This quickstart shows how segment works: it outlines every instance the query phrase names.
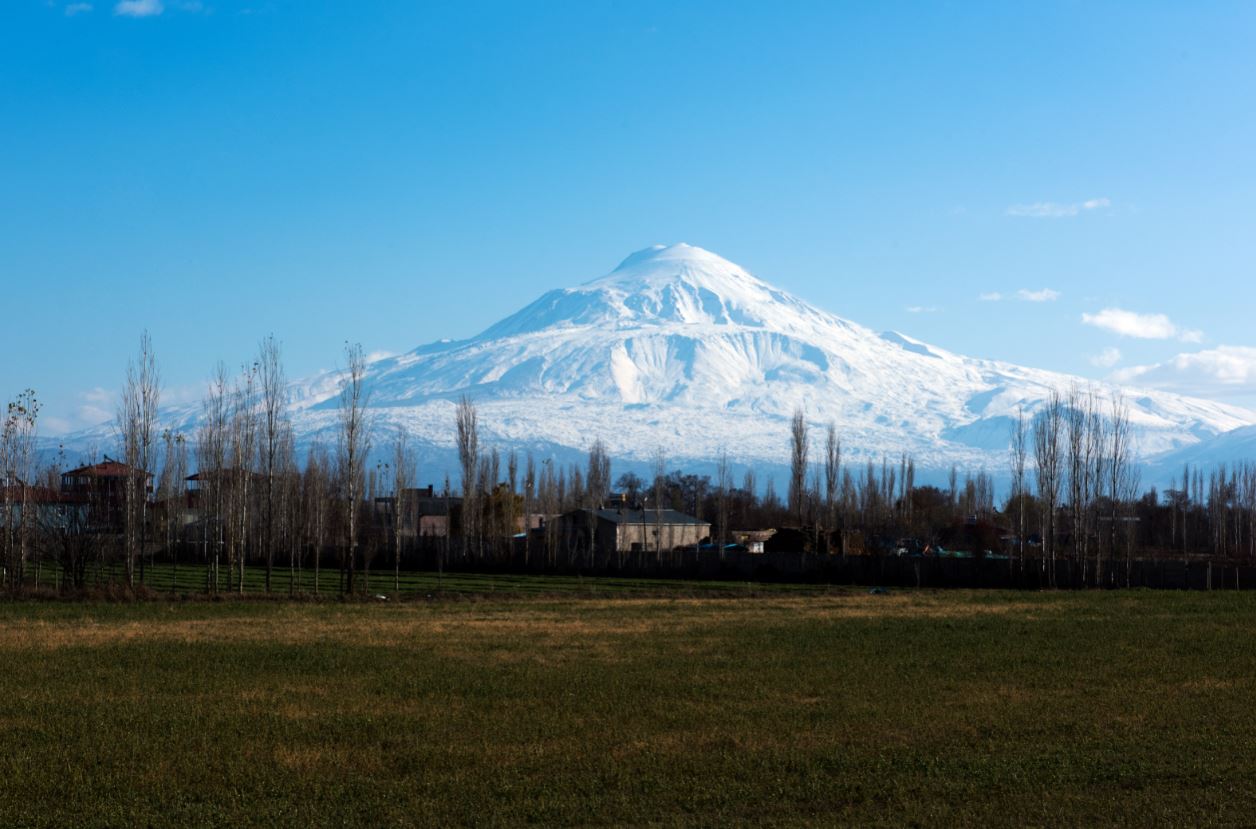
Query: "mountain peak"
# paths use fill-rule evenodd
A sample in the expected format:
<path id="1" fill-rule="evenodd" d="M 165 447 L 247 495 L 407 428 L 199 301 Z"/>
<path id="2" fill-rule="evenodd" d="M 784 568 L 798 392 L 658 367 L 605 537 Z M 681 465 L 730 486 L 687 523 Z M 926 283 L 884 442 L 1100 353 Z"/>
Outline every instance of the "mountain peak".
<path id="1" fill-rule="evenodd" d="M 663 290 L 712 295 L 737 304 L 757 304 L 769 300 L 774 289 L 738 265 L 706 249 L 685 243 L 655 245 L 638 251 L 628 256 L 609 274 L 586 283 L 576 290 L 608 290 L 629 295 Z"/>
<path id="2" fill-rule="evenodd" d="M 551 291 L 521 311 L 481 333 L 479 340 L 569 326 L 599 326 L 620 329 L 628 327 L 706 324 L 761 327 L 788 326 L 800 315 L 814 314 L 804 304 L 748 273 L 744 268 L 705 249 L 684 243 L 647 247 L 628 256 L 608 274 L 573 288 Z"/>
<path id="3" fill-rule="evenodd" d="M 658 265 L 664 263 L 679 262 L 722 266 L 731 269 L 737 269 L 736 265 L 705 249 L 682 242 L 669 245 L 656 244 L 632 253 L 618 265 L 613 273 L 639 267 L 651 263 Z"/>

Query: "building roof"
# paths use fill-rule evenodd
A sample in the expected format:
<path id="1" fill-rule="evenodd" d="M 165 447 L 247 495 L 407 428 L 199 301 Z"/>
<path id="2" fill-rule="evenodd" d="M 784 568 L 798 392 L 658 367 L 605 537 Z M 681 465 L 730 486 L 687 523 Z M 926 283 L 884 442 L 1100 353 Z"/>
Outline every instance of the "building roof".
<path id="1" fill-rule="evenodd" d="M 152 474 L 107 457 L 103 462 L 81 467 L 62 473 L 62 477 L 78 477 L 82 476 L 103 477 L 125 477 L 129 474 L 137 476 L 142 473 L 149 478 Z"/>
<path id="2" fill-rule="evenodd" d="M 615 523 L 681 525 L 709 525 L 709 523 L 675 510 L 667 509 L 639 509 L 615 508 L 613 509 L 602 509 L 593 511 L 598 518 Z"/>

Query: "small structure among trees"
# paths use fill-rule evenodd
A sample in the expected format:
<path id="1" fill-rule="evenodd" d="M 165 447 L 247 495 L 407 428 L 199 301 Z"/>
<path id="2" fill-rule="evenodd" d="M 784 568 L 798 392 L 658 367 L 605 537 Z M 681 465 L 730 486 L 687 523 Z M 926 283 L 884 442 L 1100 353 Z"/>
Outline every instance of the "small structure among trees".
<path id="1" fill-rule="evenodd" d="M 694 546 L 710 537 L 711 523 L 671 509 L 639 508 L 611 508 L 607 509 L 581 509 L 568 512 L 555 519 L 556 531 L 562 548 L 577 556 L 592 553 L 596 560 L 604 561 L 622 553 L 660 552 L 669 553 L 680 547 Z"/>
<path id="2" fill-rule="evenodd" d="M 65 501 L 87 505 L 87 527 L 97 531 L 121 531 L 125 522 L 128 494 L 128 488 L 132 486 L 146 499 L 152 499 L 154 474 L 106 456 L 101 462 L 86 465 L 61 473 L 61 494 Z"/>

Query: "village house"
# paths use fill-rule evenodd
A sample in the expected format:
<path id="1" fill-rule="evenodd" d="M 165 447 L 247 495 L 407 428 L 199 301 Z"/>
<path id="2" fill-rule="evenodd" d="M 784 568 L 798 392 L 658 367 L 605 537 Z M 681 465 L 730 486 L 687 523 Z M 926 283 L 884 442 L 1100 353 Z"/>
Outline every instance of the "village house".
<path id="1" fill-rule="evenodd" d="M 624 552 L 658 551 L 669 552 L 678 547 L 695 546 L 710 536 L 710 524 L 680 512 L 668 509 L 635 509 L 617 508 L 575 510 L 554 518 L 560 545 L 571 551 L 587 551 L 591 549 L 600 555 Z"/>
<path id="2" fill-rule="evenodd" d="M 400 524 L 396 523 L 396 496 L 383 496 L 375 498 L 374 507 L 377 525 L 392 530 L 395 526 L 402 538 L 435 539 L 458 535 L 460 531 L 464 499 L 460 496 L 447 495 L 436 491 L 432 485 L 405 490 Z M 490 494 L 482 493 L 479 502 L 481 509 L 496 511 L 499 518 L 509 514 L 514 533 L 524 533 L 543 524 L 545 517 L 537 513 L 523 514 L 521 496 L 511 495 L 506 485 L 500 485 Z M 513 498 L 513 507 L 507 506 Z M 486 515 L 482 520 L 492 520 Z"/>
<path id="3" fill-rule="evenodd" d="M 450 535 L 450 515 L 460 510 L 462 501 L 460 496 L 446 495 L 435 491 L 432 485 L 424 487 L 405 489 L 403 500 L 403 507 L 399 524 L 396 520 L 396 496 L 384 496 L 375 498 L 374 509 L 378 525 L 391 530 L 395 528 L 403 538 L 444 538 Z"/>
<path id="4" fill-rule="evenodd" d="M 61 495 L 66 502 L 86 504 L 88 509 L 87 525 L 95 529 L 114 529 L 122 527 L 128 479 L 132 480 L 144 499 L 150 499 L 153 492 L 153 474 L 105 456 L 102 462 L 81 467 L 66 472 L 61 475 Z"/>
<path id="5" fill-rule="evenodd" d="M 48 487 L 28 484 L 16 478 L 0 478 L 0 529 L 9 525 L 20 526 L 47 532 L 71 533 L 80 531 L 85 526 L 87 517 L 87 505 L 69 500 L 55 489 Z"/>

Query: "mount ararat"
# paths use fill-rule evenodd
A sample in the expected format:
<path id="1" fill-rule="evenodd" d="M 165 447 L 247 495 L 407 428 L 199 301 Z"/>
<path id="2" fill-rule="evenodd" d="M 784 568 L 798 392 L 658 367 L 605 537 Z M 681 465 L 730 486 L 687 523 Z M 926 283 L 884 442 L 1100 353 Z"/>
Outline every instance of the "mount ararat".
<path id="1" fill-rule="evenodd" d="M 857 463 L 910 453 L 927 481 L 953 465 L 998 473 L 1006 468 L 1013 419 L 1021 406 L 1031 416 L 1053 390 L 1090 386 L 1105 406 L 1118 392 L 1125 396 L 1138 452 L 1143 460 L 1167 457 L 1232 430 L 1256 424 L 1256 413 L 1239 407 L 1158 391 L 1124 388 L 1052 372 L 954 354 L 896 332 L 879 333 L 812 306 L 711 252 L 685 244 L 652 247 L 632 254 L 609 274 L 574 288 L 556 289 L 468 340 L 437 342 L 369 363 L 367 372 L 378 447 L 398 423 L 408 428 L 419 446 L 423 477 L 431 479 L 453 467 L 454 405 L 463 394 L 474 400 L 480 416 L 481 446 L 530 451 L 564 462 L 584 452 L 596 438 L 603 439 L 616 463 L 645 468 L 661 448 L 670 468 L 702 469 L 724 451 L 735 465 L 777 469 L 788 460 L 788 420 L 798 407 L 818 429 L 834 421 L 842 438 L 844 458 Z M 291 412 L 299 446 L 317 439 L 334 445 L 340 373 L 332 371 L 292 384 Z M 199 406 L 168 411 L 166 424 L 193 432 Z"/>

